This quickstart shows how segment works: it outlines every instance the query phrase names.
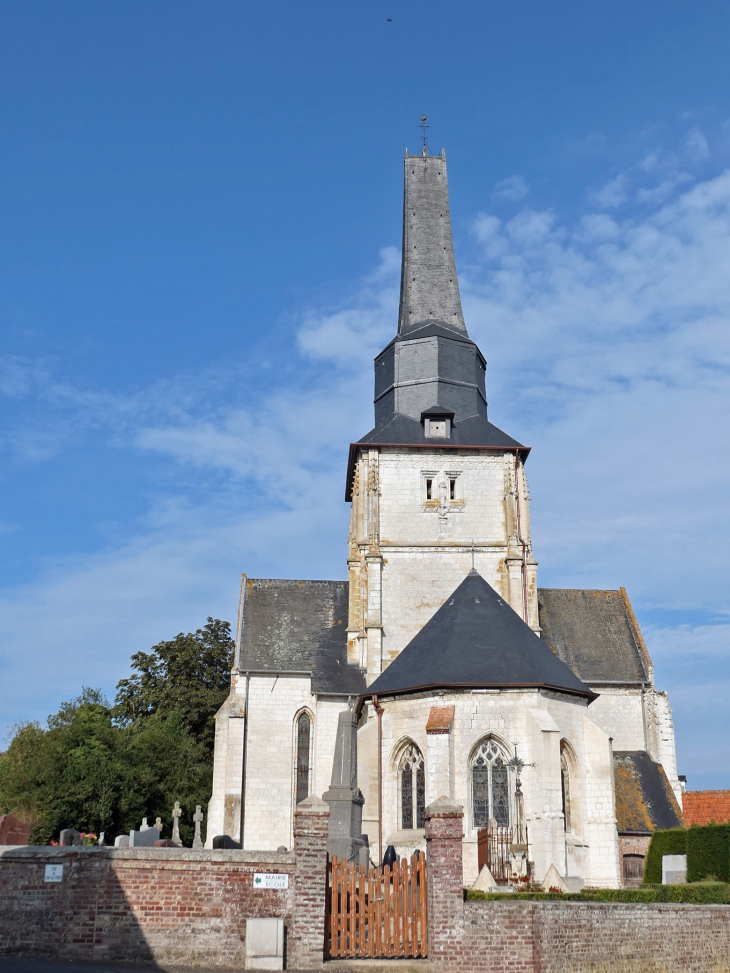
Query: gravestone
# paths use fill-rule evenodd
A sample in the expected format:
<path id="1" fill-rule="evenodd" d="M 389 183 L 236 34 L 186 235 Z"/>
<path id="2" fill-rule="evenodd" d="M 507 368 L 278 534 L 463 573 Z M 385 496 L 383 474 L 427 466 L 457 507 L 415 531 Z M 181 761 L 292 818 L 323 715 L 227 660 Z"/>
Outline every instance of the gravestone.
<path id="1" fill-rule="evenodd" d="M 0 815 L 0 845 L 27 845 L 29 840 L 29 835 L 30 827 L 20 821 L 11 814 Z"/>
<path id="2" fill-rule="evenodd" d="M 59 841 L 61 846 L 81 846 L 82 844 L 81 833 L 74 829 L 63 829 L 60 833 Z"/>
<path id="3" fill-rule="evenodd" d="M 130 839 L 128 834 L 120 835 L 115 838 L 114 847 L 117 848 L 125 848 L 129 847 L 130 843 Z"/>
<path id="4" fill-rule="evenodd" d="M 98 842 L 98 846 L 100 847 L 105 846 L 105 832 L 101 831 L 99 835 Z"/>
<path id="5" fill-rule="evenodd" d="M 197 805 L 195 814 L 194 814 L 193 819 L 195 826 L 195 832 L 192 846 L 193 850 L 203 850 L 204 846 L 201 836 L 201 824 L 204 818 L 200 805 Z"/>
<path id="6" fill-rule="evenodd" d="M 339 859 L 349 861 L 357 860 L 367 866 L 369 852 L 367 838 L 362 835 L 361 827 L 364 798 L 357 784 L 357 718 L 353 709 L 349 708 L 339 714 L 333 768 L 330 787 L 322 796 L 330 809 L 327 850 L 330 856 L 337 855 Z"/>
<path id="7" fill-rule="evenodd" d="M 160 833 L 158 829 L 154 827 L 146 826 L 146 819 L 143 819 L 143 827 L 139 830 L 132 830 L 129 834 L 129 847 L 154 847 L 156 841 L 160 840 Z"/>
<path id="8" fill-rule="evenodd" d="M 172 840 L 177 843 L 178 846 L 182 846 L 179 829 L 179 820 L 182 813 L 179 801 L 175 801 L 172 813 L 173 822 L 172 835 Z"/>
<path id="9" fill-rule="evenodd" d="M 236 841 L 227 835 L 215 835 L 212 840 L 212 849 L 240 849 L 240 843 Z"/>
<path id="10" fill-rule="evenodd" d="M 155 826 L 161 833 L 163 827 L 161 818 L 158 816 L 155 821 Z"/>
<path id="11" fill-rule="evenodd" d="M 662 855 L 662 884 L 666 885 L 683 884 L 687 882 L 687 855 Z"/>

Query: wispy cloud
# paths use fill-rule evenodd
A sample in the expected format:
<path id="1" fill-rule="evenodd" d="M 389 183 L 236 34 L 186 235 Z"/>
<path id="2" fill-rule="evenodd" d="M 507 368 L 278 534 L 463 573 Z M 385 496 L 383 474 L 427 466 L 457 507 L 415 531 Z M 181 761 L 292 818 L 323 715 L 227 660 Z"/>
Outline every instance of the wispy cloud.
<path id="1" fill-rule="evenodd" d="M 518 174 L 511 176 L 496 183 L 494 190 L 494 194 L 495 198 L 518 202 L 524 198 L 529 193 L 529 187 L 523 176 Z"/>

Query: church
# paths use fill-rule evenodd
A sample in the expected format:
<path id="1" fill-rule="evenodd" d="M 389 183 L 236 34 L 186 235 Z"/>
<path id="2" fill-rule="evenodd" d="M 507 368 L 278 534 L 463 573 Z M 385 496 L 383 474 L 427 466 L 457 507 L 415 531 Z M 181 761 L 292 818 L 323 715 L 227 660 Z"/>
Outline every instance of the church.
<path id="1" fill-rule="evenodd" d="M 485 356 L 469 335 L 462 309 L 453 247 L 445 151 L 431 156 L 425 147 L 420 155 L 405 154 L 401 286 L 397 334 L 374 360 L 374 428 L 350 447 L 344 498 L 351 506 L 346 581 L 242 579 L 231 693 L 216 717 L 214 777 L 207 836 L 226 835 L 246 850 L 293 846 L 294 806 L 312 794 L 321 797 L 331 785 L 339 716 L 349 708 L 356 728 L 356 788 L 371 862 L 378 864 L 391 844 L 399 856 L 425 849 L 424 809 L 442 796 L 464 806 L 464 884 L 477 879 L 484 843 L 490 847 L 492 872 L 503 848 L 540 883 L 553 867 L 569 887 L 617 887 L 640 880 L 650 832 L 682 823 L 672 718 L 666 694 L 655 689 L 652 662 L 625 590 L 546 589 L 538 587 L 525 468 L 530 450 L 488 420 Z"/>

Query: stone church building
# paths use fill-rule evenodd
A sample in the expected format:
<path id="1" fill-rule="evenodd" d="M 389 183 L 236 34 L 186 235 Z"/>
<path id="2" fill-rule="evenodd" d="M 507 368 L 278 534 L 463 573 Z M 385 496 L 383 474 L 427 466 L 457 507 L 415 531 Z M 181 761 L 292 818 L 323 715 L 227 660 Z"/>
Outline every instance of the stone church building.
<path id="1" fill-rule="evenodd" d="M 629 878 L 628 858 L 640 859 L 652 829 L 681 823 L 681 790 L 676 770 L 674 733 L 667 695 L 655 689 L 652 663 L 626 592 L 538 588 L 525 468 L 530 450 L 489 421 L 485 383 L 486 359 L 469 336 L 462 311 L 452 240 L 445 152 L 433 157 L 425 152 L 406 156 L 400 306 L 396 335 L 375 359 L 374 428 L 350 447 L 344 499 L 351 504 L 346 581 L 243 579 L 230 695 L 217 715 L 213 794 L 209 807 L 208 835 L 226 834 L 249 850 L 293 845 L 294 806 L 312 793 L 321 797 L 331 784 L 339 714 L 350 705 L 357 719 L 357 783 L 364 797 L 361 825 L 376 864 L 389 844 L 401 855 L 424 847 L 423 808 L 443 795 L 464 806 L 464 882 L 471 885 L 478 873 L 478 832 L 488 828 L 523 852 L 539 882 L 552 866 L 576 883 L 614 888 Z"/>

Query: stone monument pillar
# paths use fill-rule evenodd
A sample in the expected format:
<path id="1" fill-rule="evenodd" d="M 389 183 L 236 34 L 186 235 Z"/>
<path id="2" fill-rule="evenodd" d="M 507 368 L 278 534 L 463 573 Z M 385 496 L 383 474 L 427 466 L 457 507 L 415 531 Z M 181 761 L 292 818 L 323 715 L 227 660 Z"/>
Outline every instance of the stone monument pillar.
<path id="1" fill-rule="evenodd" d="M 367 838 L 362 836 L 362 812 L 364 797 L 357 785 L 357 719 L 353 710 L 349 708 L 339 714 L 335 753 L 330 788 L 323 796 L 330 809 L 327 851 L 330 856 L 335 855 L 347 861 L 359 860 L 361 864 L 367 865 L 369 852 Z"/>

